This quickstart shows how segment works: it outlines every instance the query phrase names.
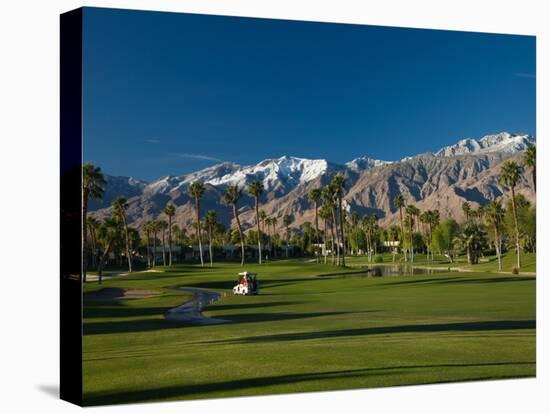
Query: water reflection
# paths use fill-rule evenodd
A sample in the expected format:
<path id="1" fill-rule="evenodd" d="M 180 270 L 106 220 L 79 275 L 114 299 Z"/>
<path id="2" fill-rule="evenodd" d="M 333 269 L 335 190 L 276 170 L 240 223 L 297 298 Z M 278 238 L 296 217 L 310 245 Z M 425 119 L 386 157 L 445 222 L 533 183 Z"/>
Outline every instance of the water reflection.
<path id="1" fill-rule="evenodd" d="M 450 268 L 431 268 L 415 267 L 410 265 L 400 264 L 391 264 L 387 265 L 375 265 L 366 267 L 364 273 L 358 273 L 357 276 L 369 276 L 373 277 L 390 276 L 415 275 L 428 275 L 446 272 L 457 271 Z"/>

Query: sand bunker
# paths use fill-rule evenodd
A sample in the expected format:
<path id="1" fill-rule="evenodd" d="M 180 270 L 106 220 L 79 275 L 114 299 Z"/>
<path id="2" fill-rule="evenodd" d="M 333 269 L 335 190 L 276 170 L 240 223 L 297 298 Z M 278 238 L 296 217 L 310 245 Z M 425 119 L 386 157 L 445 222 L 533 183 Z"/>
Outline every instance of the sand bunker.
<path id="1" fill-rule="evenodd" d="M 105 288 L 100 290 L 92 292 L 86 293 L 85 292 L 83 296 L 84 300 L 98 301 L 109 300 L 117 300 L 132 299 L 145 298 L 159 295 L 162 292 L 153 290 L 147 290 L 127 288 Z"/>

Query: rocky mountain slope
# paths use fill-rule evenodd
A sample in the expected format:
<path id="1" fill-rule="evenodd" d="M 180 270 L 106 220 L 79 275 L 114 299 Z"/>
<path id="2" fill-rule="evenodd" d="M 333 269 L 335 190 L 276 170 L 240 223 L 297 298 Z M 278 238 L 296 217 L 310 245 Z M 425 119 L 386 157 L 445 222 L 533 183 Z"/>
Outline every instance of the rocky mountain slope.
<path id="1" fill-rule="evenodd" d="M 501 163 L 508 159 L 521 160 L 522 152 L 530 145 L 534 144 L 534 138 L 527 135 L 515 135 L 504 132 L 479 139 L 465 139 L 434 153 L 426 153 L 396 161 L 375 160 L 367 157 L 359 157 L 343 165 L 334 164 L 326 160 L 313 160 L 286 156 L 281 158 L 265 160 L 255 165 L 247 166 L 226 162 L 186 175 L 165 177 L 150 183 L 126 177 L 107 177 L 107 186 L 103 202 L 94 201 L 90 203 L 90 213 L 100 218 L 110 214 L 109 204 L 117 195 L 123 195 L 129 200 L 128 219 L 131 224 L 139 226 L 146 220 L 158 218 L 167 202 L 172 202 L 176 207 L 175 223 L 190 230 L 193 219 L 193 201 L 186 191 L 191 182 L 199 180 L 208 187 L 202 201 L 203 213 L 211 209 L 216 211 L 219 219 L 227 226 L 232 222 L 231 209 L 223 203 L 223 192 L 227 185 L 238 185 L 243 189 L 254 180 L 261 180 L 266 190 L 262 198 L 262 210 L 278 218 L 278 226 L 281 227 L 283 214 L 291 214 L 294 218 L 294 227 L 313 219 L 313 210 L 307 198 L 308 192 L 329 182 L 337 172 L 343 172 L 346 178 L 345 204 L 347 209 L 361 214 L 376 212 L 385 224 L 397 221 L 392 199 L 399 193 L 403 194 L 407 203 L 413 203 L 421 209 L 439 209 L 443 217 L 451 216 L 462 220 L 462 202 L 469 201 L 473 206 L 482 205 L 495 197 L 503 195 L 503 189 L 497 184 Z M 250 228 L 254 223 L 253 201 L 245 193 L 240 203 L 241 220 L 245 228 Z M 525 176 L 520 179 L 518 190 L 534 202 L 532 183 Z"/>

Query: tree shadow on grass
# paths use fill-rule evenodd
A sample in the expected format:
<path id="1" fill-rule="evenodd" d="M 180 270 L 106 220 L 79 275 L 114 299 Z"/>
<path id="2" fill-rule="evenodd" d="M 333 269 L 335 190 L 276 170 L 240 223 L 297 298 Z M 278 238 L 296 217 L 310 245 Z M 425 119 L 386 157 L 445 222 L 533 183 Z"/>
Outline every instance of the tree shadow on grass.
<path id="1" fill-rule="evenodd" d="M 498 283 L 521 282 L 531 282 L 537 279 L 533 277 L 524 276 L 520 277 L 512 277 L 504 275 L 501 277 L 493 277 L 473 278 L 466 276 L 444 277 L 411 280 L 407 281 L 398 281 L 378 284 L 378 286 L 387 286 L 412 285 L 416 285 L 429 284 L 433 285 L 442 284 L 485 284 Z"/>
<path id="2" fill-rule="evenodd" d="M 113 321 L 85 322 L 83 326 L 84 335 L 142 332 L 158 330 L 183 328 L 197 325 L 192 322 L 167 320 L 162 317 L 157 319 L 142 319 L 123 321 Z M 282 313 L 261 313 L 239 314 L 216 314 L 211 317 L 217 319 L 221 319 L 236 323 L 242 323 L 265 322 L 295 320 L 325 316 L 332 316 L 359 312 L 323 312 L 295 313 L 286 312 Z"/>
<path id="3" fill-rule="evenodd" d="M 107 334 L 116 334 L 142 332 L 160 330 L 181 328 L 188 325 L 186 325 L 180 322 L 167 320 L 160 317 L 157 319 L 143 319 L 123 321 L 95 322 L 84 322 L 83 327 L 83 331 L 84 335 Z"/>
<path id="4" fill-rule="evenodd" d="M 205 311 L 238 310 L 243 310 L 255 308 L 260 308 L 281 306 L 296 305 L 302 304 L 305 302 L 291 301 L 272 301 L 270 302 L 244 303 L 238 304 L 230 304 L 222 305 L 214 304 L 206 307 Z"/>
<path id="5" fill-rule="evenodd" d="M 210 281 L 198 281 L 194 283 L 190 282 L 184 286 L 189 287 L 204 289 L 208 289 L 231 290 L 239 282 L 236 278 L 234 279 Z M 259 282 L 260 290 L 267 289 L 278 286 L 291 285 L 301 282 L 310 281 L 318 281 L 314 278 L 311 277 L 307 278 L 296 278 L 292 279 L 288 278 L 276 279 L 268 279 L 258 278 Z"/>
<path id="6" fill-rule="evenodd" d="M 532 282 L 537 279 L 534 277 L 529 277 L 525 276 L 521 277 L 512 277 L 504 275 L 501 277 L 496 277 L 477 279 L 448 280 L 443 280 L 435 283 L 442 284 L 480 284 L 503 283 Z"/>
<path id="7" fill-rule="evenodd" d="M 84 318 L 112 318 L 135 317 L 162 315 L 172 307 L 129 307 L 122 304 L 109 303 L 102 305 L 88 305 L 83 308 L 83 314 Z"/>
<path id="8" fill-rule="evenodd" d="M 286 341 L 322 339 L 340 337 L 365 336 L 383 334 L 416 333 L 442 332 L 453 331 L 486 331 L 509 330 L 536 329 L 536 320 L 503 320 L 501 321 L 489 321 L 435 324 L 411 325 L 406 325 L 383 327 L 373 327 L 353 329 L 322 331 L 292 333 L 245 337 L 243 338 L 225 341 L 210 341 L 212 342 L 235 343 L 254 343 Z"/>
<path id="9" fill-rule="evenodd" d="M 133 390 L 114 392 L 97 392 L 85 393 L 84 402 L 85 406 L 128 403 L 135 402 L 156 401 L 175 398 L 205 398 L 208 394 L 216 392 L 238 392 L 238 395 L 248 395 L 253 394 L 252 390 L 264 387 L 304 383 L 317 381 L 350 379 L 354 378 L 382 376 L 401 376 L 412 373 L 416 370 L 426 370 L 441 369 L 446 370 L 454 368 L 487 368 L 513 366 L 525 366 L 534 365 L 535 362 L 517 361 L 519 362 L 460 363 L 400 366 L 333 371 L 329 371 L 250 378 L 202 384 L 182 385 L 175 385 L 166 387 L 143 390 Z M 482 377 L 471 378 L 468 380 L 479 380 L 512 377 L 520 377 L 516 375 L 492 375 L 488 373 Z"/>
<path id="10" fill-rule="evenodd" d="M 301 319 L 330 316 L 335 316 L 353 313 L 360 313 L 358 312 L 303 312 L 299 313 L 283 312 L 278 313 L 254 313 L 232 314 L 217 314 L 213 317 L 226 320 L 237 323 L 256 322 L 286 321 Z M 376 312 L 374 311 L 363 311 L 366 312 Z"/>

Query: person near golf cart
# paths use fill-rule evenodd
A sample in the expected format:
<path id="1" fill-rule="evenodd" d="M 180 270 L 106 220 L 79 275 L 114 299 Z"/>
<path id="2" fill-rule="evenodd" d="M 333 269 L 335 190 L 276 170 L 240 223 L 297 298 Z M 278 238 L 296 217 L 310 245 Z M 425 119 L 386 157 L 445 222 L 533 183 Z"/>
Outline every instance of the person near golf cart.
<path id="1" fill-rule="evenodd" d="M 233 289 L 233 294 L 248 295 L 254 295 L 259 293 L 259 288 L 257 279 L 257 275 L 255 273 L 247 272 L 240 272 L 239 275 L 239 282 Z"/>

